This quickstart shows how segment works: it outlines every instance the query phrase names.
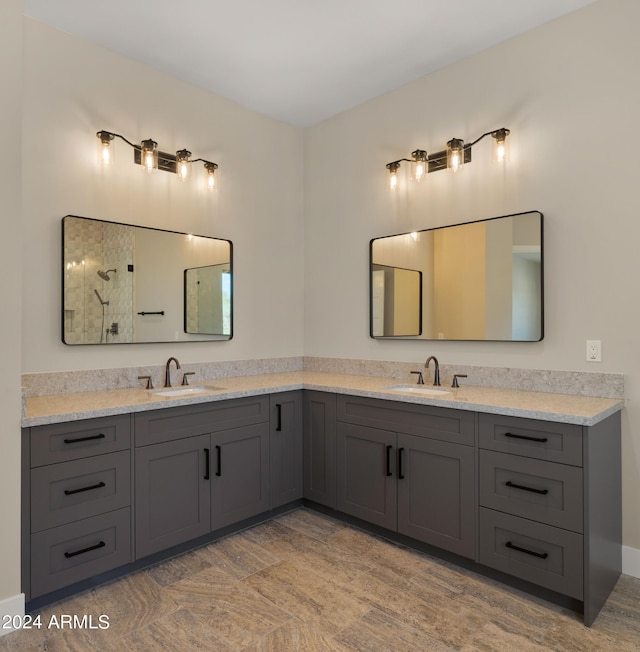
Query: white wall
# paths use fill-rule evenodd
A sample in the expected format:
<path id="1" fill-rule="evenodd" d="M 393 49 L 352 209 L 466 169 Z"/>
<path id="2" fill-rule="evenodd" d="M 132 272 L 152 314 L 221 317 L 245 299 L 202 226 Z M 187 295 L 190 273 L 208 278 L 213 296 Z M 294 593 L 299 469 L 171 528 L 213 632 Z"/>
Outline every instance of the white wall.
<path id="1" fill-rule="evenodd" d="M 20 377 L 21 369 L 20 352 L 21 330 L 20 310 L 21 298 L 21 185 L 21 167 L 22 33 L 22 0 L 4 0 L 0 4 L 0 87 L 3 91 L 0 106 L 0 140 L 4 154 L 0 158 L 0 226 L 2 233 L 0 240 L 0 259 L 2 263 L 2 280 L 0 284 L 0 302 L 2 317 L 0 324 L 1 359 L 0 380 L 0 512 L 2 520 L 2 534 L 0 538 L 0 614 L 20 613 L 21 599 L 16 597 L 20 592 L 20 500 Z"/>
<path id="2" fill-rule="evenodd" d="M 23 373 L 160 364 L 173 354 L 183 362 L 227 360 L 303 355 L 303 309 L 302 130 L 260 115 L 125 58 L 29 19 L 24 20 L 25 93 L 23 114 L 24 188 L 23 220 L 25 227 L 23 337 Z M 234 338 L 227 342 L 101 347 L 68 347 L 60 342 L 60 220 L 69 214 L 230 239 L 234 247 Z M 133 161 L 133 149 L 116 139 L 116 163 L 105 173 L 97 165 L 95 132 L 101 129 L 119 133 L 134 142 L 153 137 L 161 150 L 171 152 L 186 146 L 196 156 L 219 163 L 220 191 L 213 196 L 203 188 L 203 168 L 198 164 L 189 183 L 180 183 L 176 176 L 162 171 L 147 176 Z"/>
<path id="3" fill-rule="evenodd" d="M 624 544 L 640 549 L 640 517 L 637 497 L 640 493 L 640 296 L 637 286 L 640 275 L 640 195 L 637 190 L 640 162 L 629 145 L 638 131 L 640 46 L 636 31 L 640 21 L 640 3 L 636 0 L 600 0 L 592 5 L 396 90 L 305 131 L 305 355 L 408 361 L 422 360 L 432 353 L 446 364 L 473 364 L 625 373 L 627 401 L 623 417 L 623 460 Z M 529 210 L 541 210 L 545 216 L 545 339 L 539 343 L 468 343 L 371 340 L 368 336 L 368 242 L 373 237 Z M 407 155 L 416 148 L 438 151 L 453 136 L 470 141 L 486 131 L 504 126 L 512 129 L 511 164 L 503 173 L 490 164 L 492 146 L 489 138 L 474 147 L 473 162 L 457 175 L 441 171 L 396 196 L 385 191 L 386 163 Z M 585 339 L 603 340 L 603 363 L 585 362 Z M 627 145 L 618 154 L 616 143 Z"/>

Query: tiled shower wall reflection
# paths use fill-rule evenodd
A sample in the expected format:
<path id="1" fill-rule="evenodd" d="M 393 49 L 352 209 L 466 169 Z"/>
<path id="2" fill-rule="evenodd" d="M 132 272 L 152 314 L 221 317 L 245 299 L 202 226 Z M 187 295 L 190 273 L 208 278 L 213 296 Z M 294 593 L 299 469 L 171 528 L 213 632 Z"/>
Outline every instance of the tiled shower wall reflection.
<path id="1" fill-rule="evenodd" d="M 64 339 L 67 344 L 91 344 L 133 341 L 133 275 L 128 266 L 133 265 L 135 241 L 133 227 L 87 220 L 66 220 L 65 227 L 64 272 L 65 276 L 64 317 Z M 109 274 L 111 280 L 105 281 L 98 274 L 99 270 L 105 271 L 111 269 L 117 270 Z M 96 290 L 106 303 L 102 306 Z M 110 332 L 116 323 L 117 335 Z"/>

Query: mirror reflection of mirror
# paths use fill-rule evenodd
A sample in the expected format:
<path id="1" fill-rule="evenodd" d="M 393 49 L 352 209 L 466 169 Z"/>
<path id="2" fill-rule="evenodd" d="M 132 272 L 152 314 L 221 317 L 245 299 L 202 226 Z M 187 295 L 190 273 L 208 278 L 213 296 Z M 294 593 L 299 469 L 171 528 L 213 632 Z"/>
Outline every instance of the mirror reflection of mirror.
<path id="1" fill-rule="evenodd" d="M 232 243 L 226 240 L 66 215 L 62 222 L 63 243 L 63 342 L 70 345 L 157 342 L 227 340 L 232 337 Z M 198 309 L 217 325 L 214 332 L 195 330 L 189 333 L 184 326 L 187 302 L 184 280 L 186 268 L 218 267 L 226 269 L 225 298 L 208 306 L 204 295 Z"/>
<path id="2" fill-rule="evenodd" d="M 540 341 L 543 336 L 543 261 L 542 214 L 537 211 L 374 239 L 370 245 L 371 295 L 371 336 L 426 339 L 512 341 Z M 410 268 L 423 276 L 419 295 L 403 293 L 402 305 L 397 305 L 393 295 L 396 287 L 381 289 L 381 269 Z M 413 335 L 396 333 L 393 326 L 385 324 L 406 317 L 416 323 L 416 311 L 421 315 L 421 333 Z M 407 303 L 408 295 L 415 298 Z"/>
<path id="3" fill-rule="evenodd" d="M 421 307 L 422 301 L 422 275 L 420 271 L 389 266 L 372 264 L 371 268 L 372 296 L 372 330 L 373 336 L 420 336 L 422 329 L 421 323 L 422 313 Z"/>
<path id="4" fill-rule="evenodd" d="M 231 335 L 231 272 L 229 263 L 222 264 L 188 269 L 184 270 L 185 278 L 185 332 L 190 333 L 217 335 Z"/>

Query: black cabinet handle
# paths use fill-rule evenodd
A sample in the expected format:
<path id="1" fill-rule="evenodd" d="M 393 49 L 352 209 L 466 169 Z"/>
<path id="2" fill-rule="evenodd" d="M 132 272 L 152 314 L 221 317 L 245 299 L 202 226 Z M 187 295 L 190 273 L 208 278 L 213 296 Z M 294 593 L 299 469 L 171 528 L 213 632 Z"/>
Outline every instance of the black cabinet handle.
<path id="1" fill-rule="evenodd" d="M 205 457 L 205 472 L 204 479 L 209 481 L 210 477 L 210 451 L 209 447 L 204 449 Z"/>
<path id="2" fill-rule="evenodd" d="M 537 437 L 521 435 L 516 434 L 508 432 L 503 435 L 509 438 L 513 438 L 531 441 L 542 443 L 546 443 L 549 439 L 545 437 Z"/>
<path id="3" fill-rule="evenodd" d="M 64 494 L 68 496 L 100 488 L 107 486 L 104 482 L 99 482 L 99 483 L 89 486 L 72 490 L 64 490 Z"/>
<path id="4" fill-rule="evenodd" d="M 392 475 L 391 468 L 390 454 L 392 449 L 392 445 L 387 445 L 386 448 L 386 475 L 387 477 Z"/>
<path id="5" fill-rule="evenodd" d="M 105 434 L 101 433 L 100 434 L 82 437 L 77 438 L 73 439 L 64 439 L 64 444 L 70 444 L 80 442 L 100 439 L 105 438 Z"/>
<path id="6" fill-rule="evenodd" d="M 510 541 L 505 543 L 505 546 L 511 549 L 531 555 L 541 559 L 548 559 L 548 553 L 541 553 L 537 552 L 518 546 L 514 544 Z"/>
<path id="7" fill-rule="evenodd" d="M 275 430 L 279 432 L 282 430 L 282 405 L 280 404 L 276 404 L 276 416 L 277 414 L 276 420 L 277 422 Z"/>
<path id="8" fill-rule="evenodd" d="M 216 448 L 217 458 L 217 465 L 216 476 L 219 477 L 221 476 L 221 446 L 218 445 L 214 448 Z"/>
<path id="9" fill-rule="evenodd" d="M 398 478 L 399 480 L 404 479 L 405 476 L 403 475 L 402 466 L 402 457 L 404 450 L 404 448 L 399 448 L 398 451 Z"/>
<path id="10" fill-rule="evenodd" d="M 515 488 L 521 490 L 527 491 L 538 494 L 545 495 L 549 493 L 549 489 L 540 489 L 529 487 L 514 483 L 510 481 L 504 482 L 507 487 Z"/>
<path id="11" fill-rule="evenodd" d="M 98 544 L 79 550 L 72 552 L 65 552 L 64 555 L 67 558 L 71 558 L 79 555 L 84 554 L 97 549 L 105 547 L 106 543 L 104 541 L 100 541 Z"/>

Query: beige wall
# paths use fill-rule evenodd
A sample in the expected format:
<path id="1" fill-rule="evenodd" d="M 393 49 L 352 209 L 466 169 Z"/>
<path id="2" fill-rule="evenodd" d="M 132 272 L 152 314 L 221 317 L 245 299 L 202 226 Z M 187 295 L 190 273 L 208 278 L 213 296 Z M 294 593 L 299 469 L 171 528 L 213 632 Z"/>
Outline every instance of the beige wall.
<path id="1" fill-rule="evenodd" d="M 125 58 L 27 18 L 24 22 L 25 92 L 23 116 L 25 257 L 24 264 L 23 355 L 23 373 L 158 364 L 175 354 L 183 363 L 303 355 L 303 273 L 302 167 L 303 131 L 260 115 Z M 227 342 L 107 347 L 67 347 L 60 340 L 60 220 L 69 214 L 230 239 L 234 247 L 234 338 Z M 195 156 L 219 162 L 220 191 L 213 196 L 203 188 L 203 167 L 195 166 L 190 182 L 181 184 L 175 175 L 162 172 L 148 175 L 133 163 L 132 149 L 116 139 L 116 163 L 106 174 L 97 165 L 95 132 L 102 129 L 120 133 L 135 143 L 153 136 L 162 150 L 171 152 L 186 146 Z"/>
<path id="2" fill-rule="evenodd" d="M 637 191 L 640 163 L 628 150 L 615 154 L 615 144 L 637 134 L 640 85 L 636 83 L 640 61 L 637 27 L 640 23 L 640 3 L 636 0 L 603 0 L 335 117 L 305 131 L 305 355 L 413 361 L 435 354 L 441 362 L 625 373 L 627 401 L 623 417 L 624 543 L 640 549 L 640 361 L 640 296 L 636 285 L 640 272 L 640 196 Z M 530 210 L 541 210 L 545 215 L 545 339 L 538 343 L 468 343 L 371 340 L 368 336 L 368 241 L 374 237 Z M 385 191 L 386 165 L 418 148 L 439 150 L 453 135 L 470 141 L 486 131 L 504 126 L 512 129 L 511 164 L 503 173 L 490 164 L 492 144 L 485 139 L 474 148 L 474 161 L 459 174 L 433 173 L 421 184 L 395 194 Z M 585 340 L 602 339 L 603 363 L 596 364 L 585 361 Z"/>
<path id="3" fill-rule="evenodd" d="M 482 222 L 457 229 L 442 229 L 434 232 L 434 300 L 435 324 L 434 329 L 437 338 L 460 339 L 466 334 L 471 338 L 480 340 L 485 337 L 486 292 L 488 284 L 485 254 L 486 244 L 486 226 Z"/>
<path id="4" fill-rule="evenodd" d="M 0 221 L 2 232 L 0 240 L 0 259 L 2 263 L 2 280 L 0 284 L 0 303 L 2 315 L 0 330 L 2 346 L 0 376 L 0 498 L 0 513 L 2 517 L 2 534 L 0 538 L 0 601 L 13 598 L 20 593 L 19 515 L 20 505 L 20 378 L 21 368 L 20 353 L 21 331 L 20 309 L 21 297 L 21 183 L 21 150 L 22 40 L 21 0 L 4 0 L 0 4 L 0 86 L 3 95 L 0 104 L 0 138 L 3 154 L 0 158 Z"/>

